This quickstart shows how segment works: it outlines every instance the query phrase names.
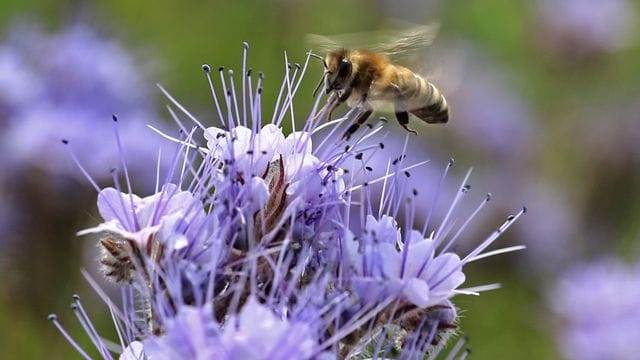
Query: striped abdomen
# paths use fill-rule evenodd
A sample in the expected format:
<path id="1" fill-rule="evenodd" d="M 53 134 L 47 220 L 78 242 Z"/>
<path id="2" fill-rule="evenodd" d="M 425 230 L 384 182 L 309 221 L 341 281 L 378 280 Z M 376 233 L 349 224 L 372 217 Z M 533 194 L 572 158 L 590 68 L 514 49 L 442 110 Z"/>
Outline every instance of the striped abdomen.
<path id="1" fill-rule="evenodd" d="M 449 110 L 447 102 L 445 98 L 439 90 L 431 83 L 419 75 L 413 73 L 409 76 L 406 72 L 402 77 L 407 78 L 404 82 L 406 87 L 404 93 L 407 100 L 407 111 L 424 121 L 428 123 L 444 123 L 448 122 L 449 116 Z"/>

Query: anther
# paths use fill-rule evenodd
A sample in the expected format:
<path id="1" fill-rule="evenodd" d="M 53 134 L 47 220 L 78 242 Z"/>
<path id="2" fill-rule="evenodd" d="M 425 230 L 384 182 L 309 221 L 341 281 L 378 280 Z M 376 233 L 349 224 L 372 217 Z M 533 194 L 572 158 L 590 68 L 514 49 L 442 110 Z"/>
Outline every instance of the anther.
<path id="1" fill-rule="evenodd" d="M 365 169 L 370 172 L 374 170 L 373 169 L 371 166 L 365 166 Z"/>
<path id="2" fill-rule="evenodd" d="M 70 142 L 69 141 L 65 139 L 62 139 L 61 142 L 66 145 Z"/>
<path id="3" fill-rule="evenodd" d="M 359 152 L 361 153 L 357 153 L 355 156 L 356 159 L 358 160 L 362 160 L 363 156 L 363 153 Z"/>
<path id="4" fill-rule="evenodd" d="M 408 179 L 411 175 L 412 174 L 408 171 L 404 171 L 404 174 Z"/>
<path id="5" fill-rule="evenodd" d="M 492 195 L 493 194 L 489 193 L 486 195 L 486 199 L 485 201 L 487 202 L 491 200 L 492 199 Z"/>
<path id="6" fill-rule="evenodd" d="M 242 44 L 244 49 L 249 49 L 249 45 L 248 42 L 243 42 Z"/>
<path id="7" fill-rule="evenodd" d="M 206 73 L 210 73 L 211 69 L 209 65 L 207 64 L 203 64 L 202 66 L 202 70 Z"/>
<path id="8" fill-rule="evenodd" d="M 116 114 L 112 114 L 112 119 L 115 123 L 116 122 L 118 121 L 118 118 Z"/>
<path id="9" fill-rule="evenodd" d="M 381 141 L 379 144 L 379 147 L 382 149 L 384 149 L 385 146 L 384 145 Z"/>

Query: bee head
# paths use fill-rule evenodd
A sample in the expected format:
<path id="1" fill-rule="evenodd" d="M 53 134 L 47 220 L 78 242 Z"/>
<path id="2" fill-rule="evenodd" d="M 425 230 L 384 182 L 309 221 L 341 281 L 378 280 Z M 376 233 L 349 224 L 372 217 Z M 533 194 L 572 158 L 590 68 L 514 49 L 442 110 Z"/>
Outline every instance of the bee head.
<path id="1" fill-rule="evenodd" d="M 324 60 L 325 72 L 326 73 L 325 80 L 325 87 L 326 93 L 330 93 L 331 91 L 344 89 L 350 80 L 352 71 L 352 64 L 347 57 L 347 51 L 343 49 L 329 52 Z"/>

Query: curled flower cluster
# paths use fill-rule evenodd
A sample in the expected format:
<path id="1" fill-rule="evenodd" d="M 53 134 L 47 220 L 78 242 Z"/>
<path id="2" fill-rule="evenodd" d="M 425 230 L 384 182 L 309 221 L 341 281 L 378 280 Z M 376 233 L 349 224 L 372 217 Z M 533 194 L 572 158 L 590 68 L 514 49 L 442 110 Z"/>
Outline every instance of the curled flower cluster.
<path id="1" fill-rule="evenodd" d="M 425 163 L 407 165 L 403 152 L 389 161 L 385 175 L 371 179 L 369 162 L 385 144 L 367 145 L 366 139 L 382 130 L 383 120 L 347 141 L 336 141 L 358 116 L 358 108 L 327 124 L 320 123 L 334 97 L 322 109 L 318 98 L 302 130 L 295 130 L 293 100 L 309 64 L 309 55 L 303 65 L 288 66 L 271 122 L 261 120 L 262 75 L 255 82 L 246 66 L 248 45 L 244 44 L 242 77 L 235 79 L 233 71 L 219 70 L 220 86 L 215 86 L 209 65 L 203 66 L 221 124 L 207 128 L 167 93 L 172 114 L 181 131 L 178 137 L 159 133 L 175 143 L 174 164 L 153 195 L 142 197 L 122 190 L 116 178 L 115 188 L 98 189 L 98 207 L 104 222 L 80 233 L 101 233 L 102 265 L 106 276 L 122 287 L 122 307 L 103 295 L 113 314 L 120 338 L 120 359 L 210 358 L 221 359 L 299 359 L 414 358 L 439 352 L 456 329 L 457 311 L 450 299 L 457 294 L 476 294 L 495 285 L 460 289 L 465 279 L 463 268 L 469 262 L 499 253 L 522 249 L 518 247 L 487 251 L 489 247 L 525 210 L 513 215 L 469 253 L 462 257 L 451 252 L 452 244 L 489 198 L 467 217 L 458 207 L 469 190 L 466 177 L 444 219 L 436 227 L 427 220 L 421 230 L 414 230 L 416 189 L 406 188 L 410 169 Z M 101 357 L 112 358 L 112 352 L 90 325 L 87 331 Z M 83 355 L 89 356 L 65 331 L 53 314 L 51 320 Z M 91 323 L 77 299 L 74 306 L 83 324 Z M 285 137 L 281 125 L 285 119 L 290 118 L 293 132 Z M 450 356 L 463 355 L 462 342 L 452 348 Z M 381 187 L 380 199 L 372 199 L 372 187 Z M 185 116 L 195 124 L 190 130 L 180 119 Z M 404 219 L 405 227 L 399 227 L 397 219 Z"/>

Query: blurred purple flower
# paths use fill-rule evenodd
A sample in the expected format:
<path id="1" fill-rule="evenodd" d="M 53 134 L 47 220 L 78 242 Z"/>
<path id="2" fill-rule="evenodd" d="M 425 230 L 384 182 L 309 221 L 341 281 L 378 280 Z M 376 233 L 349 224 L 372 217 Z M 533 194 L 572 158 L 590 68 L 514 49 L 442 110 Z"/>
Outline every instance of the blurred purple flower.
<path id="1" fill-rule="evenodd" d="M 69 166 L 68 156 L 59 145 L 59 139 L 72 139 L 78 155 L 88 169 L 97 172 L 101 170 L 107 180 L 110 175 L 103 171 L 120 163 L 111 150 L 113 143 L 111 114 L 118 113 L 122 120 L 120 130 L 123 142 L 137 155 L 129 159 L 131 171 L 137 171 L 142 166 L 155 162 L 160 144 L 158 137 L 138 135 L 154 117 L 146 88 L 147 82 L 131 56 L 115 41 L 101 37 L 87 25 L 80 24 L 71 26 L 58 33 L 49 35 L 39 31 L 35 26 L 21 24 L 13 28 L 7 41 L 0 45 L 0 95 L 1 122 L 4 128 L 0 135 L 3 154 L 3 166 L 16 170 L 32 167 L 41 168 L 52 174 L 75 174 Z M 143 180 L 147 172 L 142 170 L 136 180 Z"/>
<path id="2" fill-rule="evenodd" d="M 580 135 L 576 137 L 581 152 L 585 152 L 585 157 L 592 161 L 606 163 L 608 167 L 622 168 L 629 166 L 629 162 L 640 163 L 640 126 L 640 107 L 634 95 L 631 101 L 616 101 L 606 105 L 597 105 L 575 114 L 575 121 L 580 122 L 576 126 Z"/>
<path id="3" fill-rule="evenodd" d="M 560 324 L 558 336 L 558 347 L 568 359 L 637 359 L 637 341 L 640 336 L 640 263 L 626 264 L 614 258 L 605 258 L 594 262 L 574 266 L 564 273 L 557 282 L 548 297 L 552 309 Z"/>
<path id="4" fill-rule="evenodd" d="M 572 59 L 616 50 L 629 44 L 636 34 L 637 16 L 634 4 L 628 0 L 610 0 L 606 1 L 592 0 L 537 0 L 536 2 L 541 29 L 538 33 L 542 42 L 557 54 Z"/>
<path id="5" fill-rule="evenodd" d="M 441 50 L 441 59 L 434 61 L 446 64 L 451 68 L 449 76 L 439 80 L 452 109 L 452 120 L 449 125 L 456 133 L 456 143 L 462 144 L 465 150 L 472 149 L 481 151 L 494 162 L 520 163 L 533 156 L 538 148 L 538 125 L 530 106 L 510 83 L 509 71 L 503 65 L 493 62 L 477 48 L 463 42 Z"/>

